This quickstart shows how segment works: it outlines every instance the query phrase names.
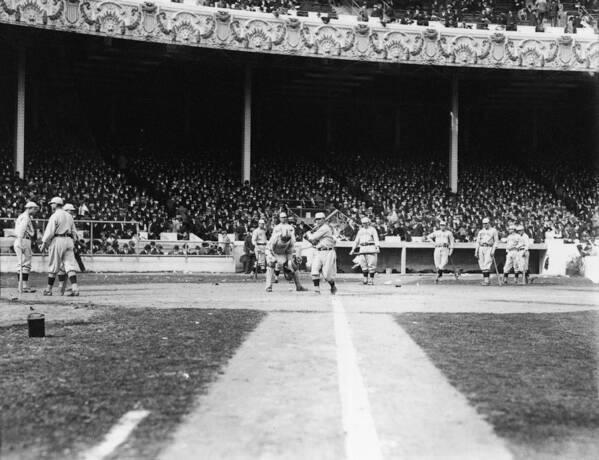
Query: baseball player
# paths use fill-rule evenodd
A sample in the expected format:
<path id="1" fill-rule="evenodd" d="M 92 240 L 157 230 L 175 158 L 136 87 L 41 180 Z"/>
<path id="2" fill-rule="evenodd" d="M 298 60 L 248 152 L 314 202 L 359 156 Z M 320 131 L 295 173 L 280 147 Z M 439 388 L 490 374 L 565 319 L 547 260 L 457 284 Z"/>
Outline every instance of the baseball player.
<path id="1" fill-rule="evenodd" d="M 478 260 L 479 266 L 483 274 L 483 280 L 482 285 L 487 286 L 490 284 L 490 271 L 494 256 L 495 251 L 499 240 L 497 230 L 491 227 L 488 217 L 482 220 L 483 228 L 478 233 L 476 240 L 475 256 Z"/>
<path id="2" fill-rule="evenodd" d="M 528 284 L 529 280 L 529 251 L 531 243 L 530 237 L 525 233 L 523 224 L 518 224 L 516 230 L 520 236 L 520 242 L 518 248 L 520 254 L 521 270 L 523 273 L 522 284 Z"/>
<path id="3" fill-rule="evenodd" d="M 315 228 L 311 231 L 306 233 L 305 237 L 312 245 L 316 251 L 312 260 L 311 269 L 311 274 L 316 294 L 320 294 L 320 273 L 330 285 L 330 291 L 333 295 L 337 293 L 337 288 L 335 284 L 336 269 L 336 255 L 335 248 L 336 240 L 334 236 L 332 228 L 325 222 L 325 214 L 319 211 L 315 216 Z"/>
<path id="4" fill-rule="evenodd" d="M 39 209 L 38 205 L 31 201 L 26 203 L 24 212 L 18 216 L 15 222 L 15 231 L 16 239 L 13 245 L 17 258 L 17 272 L 19 285 L 21 288 L 21 292 L 28 293 L 32 293 L 36 290 L 29 287 L 29 274 L 31 269 L 32 253 L 32 241 L 35 237 L 35 231 L 32 220 L 32 216 L 36 214 Z"/>
<path id="5" fill-rule="evenodd" d="M 515 274 L 515 280 L 518 284 L 521 268 L 521 255 L 519 250 L 520 242 L 520 236 L 516 231 L 516 227 L 514 224 L 510 224 L 508 228 L 509 233 L 506 242 L 506 260 L 503 269 L 504 283 L 507 284 L 509 277 L 509 272 L 513 270 Z"/>
<path id="6" fill-rule="evenodd" d="M 256 259 L 256 266 L 254 267 L 255 273 L 258 273 L 258 270 L 265 271 L 266 269 L 266 255 L 265 251 L 268 240 L 266 232 L 266 224 L 265 220 L 261 218 L 258 222 L 258 228 L 254 229 L 252 233 L 251 241 L 254 248 Z"/>
<path id="7" fill-rule="evenodd" d="M 435 246 L 434 253 L 434 259 L 435 269 L 437 272 L 437 276 L 435 280 L 436 285 L 441 280 L 443 272 L 448 262 L 450 256 L 452 255 L 454 246 L 454 239 L 453 234 L 447 227 L 447 223 L 444 221 L 439 221 L 440 229 L 433 232 L 427 236 L 427 239 L 433 242 Z"/>
<path id="8" fill-rule="evenodd" d="M 49 251 L 48 286 L 42 293 L 47 296 L 51 296 L 53 287 L 57 273 L 63 268 L 67 275 L 72 287 L 72 290 L 69 296 L 79 296 L 79 293 L 76 274 L 77 270 L 77 265 L 74 254 L 74 246 L 73 237 L 77 239 L 77 234 L 72 216 L 63 209 L 63 200 L 59 197 L 54 197 L 50 202 L 53 212 L 47 224 L 42 240 L 41 251 L 48 247 Z"/>
<path id="9" fill-rule="evenodd" d="M 58 289 L 61 295 L 64 295 L 66 288 L 67 275 L 63 265 L 58 272 Z M 85 272 L 85 268 L 81 259 L 79 252 L 79 242 L 75 239 L 77 235 L 74 235 L 74 256 L 80 270 Z M 64 205 L 63 210 L 66 211 L 75 219 L 77 212 L 76 208 L 72 204 L 68 203 Z"/>
<path id="10" fill-rule="evenodd" d="M 380 244 L 377 230 L 372 226 L 369 217 L 363 217 L 361 220 L 361 226 L 357 233 L 350 251 L 350 255 L 356 254 L 356 250 L 358 250 L 357 260 L 363 273 L 363 285 L 374 285 L 374 278 L 377 266 L 377 255 L 380 251 Z"/>
<path id="11" fill-rule="evenodd" d="M 273 229 L 272 234 L 278 233 L 279 234 L 286 234 L 292 235 L 293 240 L 295 245 L 295 230 L 293 226 L 289 222 L 287 214 L 284 212 L 279 212 L 279 223 L 275 225 Z M 280 270 L 278 266 L 274 271 L 274 283 L 278 283 L 278 278 L 280 274 Z"/>
<path id="12" fill-rule="evenodd" d="M 294 234 L 287 229 L 281 229 L 280 231 L 274 232 L 266 245 L 265 251 L 267 267 L 266 270 L 266 292 L 272 292 L 273 271 L 279 271 L 283 270 L 289 278 L 294 280 L 297 291 L 307 291 L 300 283 L 298 270 L 299 266 L 296 261 L 294 256 L 295 238 Z"/>

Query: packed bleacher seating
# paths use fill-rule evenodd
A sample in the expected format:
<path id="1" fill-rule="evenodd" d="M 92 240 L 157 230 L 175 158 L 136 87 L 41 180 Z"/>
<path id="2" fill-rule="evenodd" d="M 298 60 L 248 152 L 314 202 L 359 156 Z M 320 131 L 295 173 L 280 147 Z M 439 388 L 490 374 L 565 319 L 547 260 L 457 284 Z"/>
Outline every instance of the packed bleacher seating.
<path id="1" fill-rule="evenodd" d="M 287 210 L 292 217 L 298 208 L 332 211 L 338 209 L 354 221 L 342 231 L 342 238 L 353 239 L 360 216 L 368 215 L 374 220 L 381 236 L 398 236 L 407 241 L 422 238 L 435 229 L 440 218 L 447 220 L 458 241 L 472 241 L 483 217 L 489 216 L 503 237 L 510 223 L 522 223 L 536 243 L 553 236 L 576 240 L 586 235 L 599 236 L 599 177 L 589 168 L 583 171 L 568 166 L 532 165 L 528 173 L 514 166 L 498 164 L 471 165 L 460 170 L 458 195 L 448 192 L 446 166 L 438 162 L 414 162 L 340 155 L 334 170 L 325 169 L 309 159 L 282 162 L 272 158 L 258 160 L 253 166 L 253 184 L 240 184 L 238 168 L 227 162 L 212 160 L 215 156 L 196 157 L 184 156 L 177 160 L 145 156 L 130 161 L 126 167 L 154 187 L 149 191 L 131 181 L 131 176 L 105 160 L 62 150 L 60 154 L 46 152 L 33 155 L 28 162 L 26 179 L 22 181 L 16 177 L 6 155 L 0 164 L 0 218 L 14 218 L 20 213 L 25 202 L 31 199 L 42 205 L 39 217 L 48 217 L 49 209 L 46 204 L 53 195 L 60 195 L 78 208 L 78 220 L 102 220 L 116 222 L 94 225 L 94 241 L 86 244 L 97 253 L 192 254 L 224 253 L 231 234 L 234 240 L 244 240 L 261 218 L 265 218 L 269 228 L 276 224 L 278 211 Z M 148 232 L 149 240 L 158 240 L 162 232 L 175 232 L 180 240 L 188 240 L 191 233 L 205 241 L 194 245 L 163 248 L 159 242 L 142 242 L 135 236 L 138 230 Z M 297 218 L 294 223 L 299 237 L 308 229 L 303 218 Z M 116 223 L 135 220 L 138 225 Z M 11 227 L 13 222 L 3 222 L 3 228 Z"/>

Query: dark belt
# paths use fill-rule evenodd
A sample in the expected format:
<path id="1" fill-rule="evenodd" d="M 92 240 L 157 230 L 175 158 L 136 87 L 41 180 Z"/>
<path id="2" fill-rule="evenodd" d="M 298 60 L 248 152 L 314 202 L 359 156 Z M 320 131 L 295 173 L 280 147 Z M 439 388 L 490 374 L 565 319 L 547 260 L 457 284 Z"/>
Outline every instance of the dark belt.
<path id="1" fill-rule="evenodd" d="M 264 246 L 267 244 L 265 243 L 256 243 L 257 246 Z"/>
<path id="2" fill-rule="evenodd" d="M 441 248 L 449 248 L 449 245 L 447 244 L 440 244 L 442 245 L 437 245 L 434 247 Z"/>
<path id="3" fill-rule="evenodd" d="M 68 232 L 61 234 L 54 234 L 54 237 L 71 237 L 71 234 Z"/>
<path id="4" fill-rule="evenodd" d="M 319 251 L 330 251 L 334 249 L 335 248 L 315 248 Z"/>
<path id="5" fill-rule="evenodd" d="M 479 246 L 484 247 L 493 247 L 493 244 L 482 244 Z"/>
<path id="6" fill-rule="evenodd" d="M 360 246 L 373 246 L 376 244 L 374 243 L 364 243 L 360 244 Z"/>

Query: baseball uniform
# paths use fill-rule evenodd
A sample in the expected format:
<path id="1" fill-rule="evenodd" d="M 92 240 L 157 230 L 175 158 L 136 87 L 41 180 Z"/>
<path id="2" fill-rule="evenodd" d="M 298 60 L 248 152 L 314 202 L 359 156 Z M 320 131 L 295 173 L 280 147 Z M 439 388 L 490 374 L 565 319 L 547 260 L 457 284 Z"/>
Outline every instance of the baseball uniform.
<path id="1" fill-rule="evenodd" d="M 476 239 L 478 256 L 478 261 L 480 269 L 484 272 L 489 272 L 493 261 L 492 254 L 493 254 L 499 240 L 497 230 L 491 227 L 488 229 L 482 228 L 478 234 Z"/>
<path id="2" fill-rule="evenodd" d="M 64 265 L 64 270 L 68 273 L 77 271 L 78 267 L 74 255 L 74 246 L 73 237 L 77 236 L 73 218 L 69 213 L 59 208 L 52 215 L 49 220 L 42 239 L 43 243 L 49 247 L 49 273 L 55 275 Z"/>
<path id="3" fill-rule="evenodd" d="M 357 258 L 363 273 L 367 272 L 372 273 L 376 272 L 379 247 L 379 239 L 377 231 L 372 225 L 367 227 L 361 227 L 358 231 L 354 240 L 352 250 L 353 252 L 359 247 L 359 252 Z"/>
<path id="4" fill-rule="evenodd" d="M 13 245 L 17 258 L 17 272 L 25 274 L 30 272 L 31 268 L 32 254 L 31 242 L 35 235 L 35 231 L 31 217 L 28 211 L 26 211 L 19 215 L 15 222 L 15 229 L 16 239 Z"/>
<path id="5" fill-rule="evenodd" d="M 326 281 L 333 282 L 337 273 L 335 248 L 336 240 L 331 227 L 327 223 L 323 223 L 320 227 L 312 232 L 309 232 L 306 236 L 314 246 L 315 252 L 312 262 L 311 271 L 311 275 L 313 279 L 318 279 L 321 272 Z"/>
<path id="6" fill-rule="evenodd" d="M 434 263 L 437 271 L 444 270 L 448 262 L 449 254 L 454 245 L 454 238 L 452 232 L 448 230 L 437 230 L 426 237 L 433 242 L 435 246 L 434 253 Z"/>

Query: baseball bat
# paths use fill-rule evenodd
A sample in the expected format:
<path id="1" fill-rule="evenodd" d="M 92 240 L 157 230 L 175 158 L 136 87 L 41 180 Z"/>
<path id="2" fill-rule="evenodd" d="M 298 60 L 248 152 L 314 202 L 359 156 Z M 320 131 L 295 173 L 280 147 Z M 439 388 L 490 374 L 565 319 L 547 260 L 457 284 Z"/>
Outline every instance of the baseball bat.
<path id="1" fill-rule="evenodd" d="M 453 269 L 455 278 L 457 279 L 459 278 L 459 274 L 457 269 L 455 265 L 451 256 L 450 254 L 448 257 Z"/>
<path id="2" fill-rule="evenodd" d="M 20 248 L 20 253 L 19 257 L 20 257 L 19 270 L 19 274 L 18 291 L 20 295 L 23 291 L 23 250 L 24 249 Z"/>

